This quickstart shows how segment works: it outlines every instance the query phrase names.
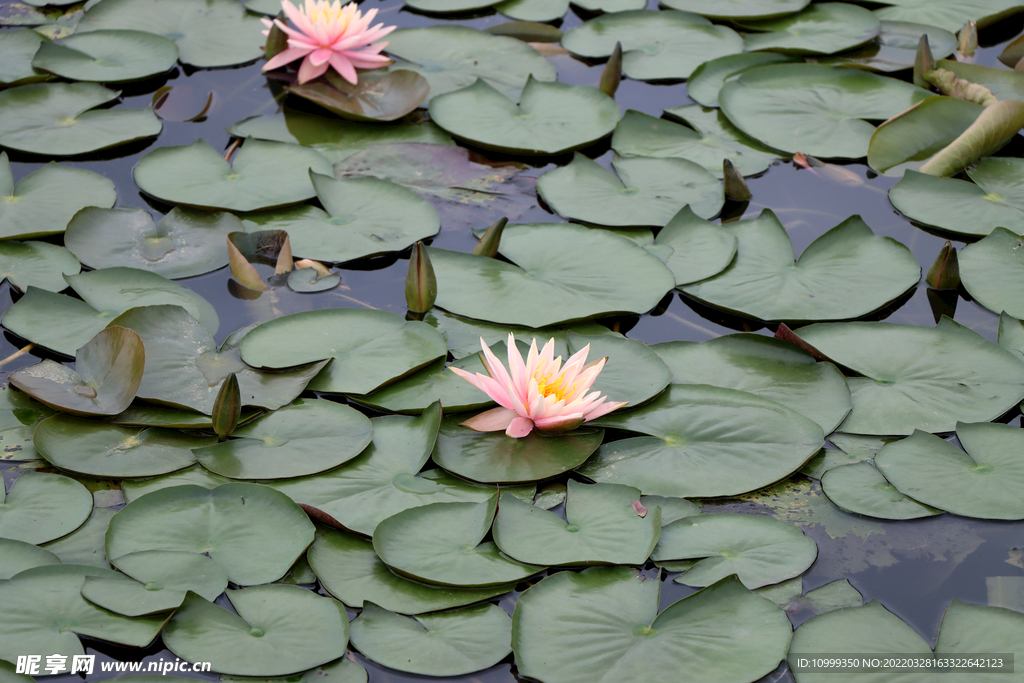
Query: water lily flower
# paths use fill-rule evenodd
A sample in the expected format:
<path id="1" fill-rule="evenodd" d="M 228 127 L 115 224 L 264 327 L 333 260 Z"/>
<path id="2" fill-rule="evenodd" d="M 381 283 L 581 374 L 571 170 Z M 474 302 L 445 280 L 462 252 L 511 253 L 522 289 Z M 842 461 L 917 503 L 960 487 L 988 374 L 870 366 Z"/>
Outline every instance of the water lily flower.
<path id="1" fill-rule="evenodd" d="M 350 84 L 357 84 L 357 68 L 372 69 L 386 65 L 391 61 L 379 53 L 387 46 L 388 42 L 376 42 L 394 30 L 395 26 L 384 27 L 383 22 L 369 29 L 369 25 L 377 13 L 377 8 L 371 9 L 364 15 L 358 10 L 355 2 L 349 2 L 342 7 L 340 0 L 307 0 L 302 10 L 287 0 L 282 0 L 282 8 L 295 28 L 288 27 L 279 20 L 262 19 L 268 30 L 263 35 L 268 35 L 271 27 L 275 24 L 288 35 L 288 48 L 276 55 L 263 66 L 263 70 L 275 69 L 302 58 L 298 73 L 298 83 L 302 84 L 322 75 L 330 68 L 334 68 Z"/>
<path id="2" fill-rule="evenodd" d="M 545 432 L 564 432 L 625 406 L 627 402 L 610 402 L 598 390 L 587 394 L 606 362 L 605 358 L 586 364 L 590 344 L 570 357 L 563 367 L 561 356 L 553 359 L 554 339 L 550 339 L 539 353 L 534 339 L 525 363 L 516 345 L 513 334 L 508 335 L 508 370 L 480 338 L 487 376 L 451 367 L 454 373 L 472 384 L 498 403 L 499 407 L 484 412 L 462 423 L 465 427 L 482 432 L 505 430 L 508 436 L 519 438 L 526 436 L 535 428 Z"/>

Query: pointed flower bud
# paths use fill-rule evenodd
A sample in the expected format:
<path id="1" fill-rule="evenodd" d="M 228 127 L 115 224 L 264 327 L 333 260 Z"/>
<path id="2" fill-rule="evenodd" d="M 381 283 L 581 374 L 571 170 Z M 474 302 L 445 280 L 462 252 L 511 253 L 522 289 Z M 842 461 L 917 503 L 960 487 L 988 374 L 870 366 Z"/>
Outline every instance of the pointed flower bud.
<path id="1" fill-rule="evenodd" d="M 503 230 L 509 220 L 503 217 L 489 227 L 475 247 L 472 253 L 475 255 L 493 258 L 497 256 Z"/>
<path id="2" fill-rule="evenodd" d="M 957 251 L 948 240 L 940 251 L 936 259 L 930 268 L 926 276 L 926 281 L 930 288 L 940 290 L 956 290 L 959 286 L 960 280 Z"/>
<path id="3" fill-rule="evenodd" d="M 405 289 L 407 305 L 410 310 L 416 312 L 426 312 L 433 307 L 437 294 L 437 287 L 436 278 L 425 247 L 422 242 L 417 242 L 413 248 L 410 260 Z"/>
<path id="4" fill-rule="evenodd" d="M 229 436 L 237 426 L 240 416 L 241 402 L 240 389 L 235 373 L 231 373 L 223 381 L 212 411 L 212 419 L 214 431 L 222 438 Z"/>

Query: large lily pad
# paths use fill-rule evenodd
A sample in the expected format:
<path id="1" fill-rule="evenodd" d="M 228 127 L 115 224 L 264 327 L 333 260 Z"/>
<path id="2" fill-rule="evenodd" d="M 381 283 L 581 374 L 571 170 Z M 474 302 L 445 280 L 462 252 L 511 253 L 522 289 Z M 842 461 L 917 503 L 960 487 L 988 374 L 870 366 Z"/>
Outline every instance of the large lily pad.
<path id="1" fill-rule="evenodd" d="M 1004 312 L 1000 316 L 998 334 L 998 342 L 1000 346 L 1009 350 L 1019 358 L 1024 360 L 1024 321 L 1013 318 Z"/>
<path id="2" fill-rule="evenodd" d="M 769 52 L 761 53 L 744 53 L 728 55 L 704 62 L 693 73 L 687 82 L 687 95 L 696 102 L 706 107 L 719 107 L 718 95 L 725 83 L 752 69 L 767 65 L 802 61 L 799 57 Z"/>
<path id="3" fill-rule="evenodd" d="M 25 152 L 55 156 L 72 156 L 119 145 L 159 134 L 163 125 L 150 109 L 94 109 L 118 97 L 120 93 L 92 83 L 41 83 L 22 86 L 0 92 L 0 146 Z"/>
<path id="4" fill-rule="evenodd" d="M 17 242 L 13 241 L 0 242 L 0 277 L 8 281 L 16 289 L 24 291 L 30 286 L 57 292 L 66 288 L 67 284 L 63 275 L 77 275 L 81 269 L 80 265 L 74 255 L 62 247 L 38 241 Z"/>
<path id="5" fill-rule="evenodd" d="M 876 518 L 889 519 L 915 519 L 940 514 L 941 510 L 922 504 L 898 491 L 871 463 L 864 461 L 857 463 L 830 468 L 821 477 L 822 491 L 839 507 L 850 512 Z"/>
<path id="6" fill-rule="evenodd" d="M 242 360 L 255 367 L 280 369 L 328 359 L 334 359 L 308 386 L 312 390 L 329 392 L 365 394 L 417 370 L 446 353 L 446 346 L 442 337 L 430 326 L 418 321 L 405 321 L 395 314 L 386 311 L 345 308 L 302 312 L 281 317 L 253 328 L 243 339 L 239 347 Z"/>
<path id="7" fill-rule="evenodd" d="M 673 497 L 712 497 L 738 494 L 764 487 L 799 469 L 824 444 L 821 428 L 803 415 L 774 401 L 744 392 L 703 385 L 673 384 L 654 401 L 636 410 L 611 414 L 597 420 L 599 424 L 650 435 L 611 442 L 602 446 L 592 458 L 579 469 L 580 473 L 598 482 L 621 483 L 639 488 L 643 493 Z"/>
<path id="8" fill-rule="evenodd" d="M 876 10 L 876 14 L 883 20 L 907 21 L 934 25 L 953 32 L 958 31 L 966 22 L 975 21 L 979 27 L 984 27 L 1001 19 L 1018 13 L 1022 7 L 1019 0 L 883 0 L 883 4 L 888 6 Z"/>
<path id="9" fill-rule="evenodd" d="M 949 59 L 941 59 L 936 62 L 936 67 L 950 71 L 957 77 L 989 88 L 998 99 L 1014 99 L 1021 100 L 1024 96 L 1024 74 L 1014 71 L 958 61 Z"/>
<path id="10" fill-rule="evenodd" d="M 9 385 L 0 387 L 0 461 L 30 461 L 41 459 L 33 445 L 33 432 L 37 424 L 54 413 L 52 409 L 36 401 L 23 392 L 13 389 Z"/>
<path id="11" fill-rule="evenodd" d="M 868 163 L 875 170 L 893 175 L 897 175 L 910 169 L 915 171 L 962 135 L 977 119 L 984 108 L 979 104 L 963 99 L 944 96 L 931 96 L 884 123 L 872 134 L 868 149 Z M 952 197 L 943 202 L 937 200 L 934 204 L 945 203 L 955 204 L 957 197 Z"/>
<path id="12" fill-rule="evenodd" d="M 163 643 L 172 652 L 185 660 L 210 662 L 215 670 L 224 674 L 248 676 L 278 676 L 300 672 L 339 658 L 345 654 L 348 637 L 348 618 L 342 603 L 299 587 L 278 584 L 226 591 L 234 612 L 213 604 L 191 592 L 163 630 Z"/>
<path id="13" fill-rule="evenodd" d="M 56 564 L 61 564 L 60 559 L 49 551 L 27 542 L 8 538 L 0 538 L 0 580 L 9 579 L 22 571 L 35 567 Z"/>
<path id="14" fill-rule="evenodd" d="M 994 312 L 1003 312 L 1018 318 L 1024 318 L 1024 304 L 1019 295 L 1024 288 L 1024 238 L 1004 228 L 995 228 L 991 234 L 978 242 L 967 246 L 960 251 L 958 257 L 962 285 L 976 301 Z"/>
<path id="15" fill-rule="evenodd" d="M 389 72 L 363 72 L 354 86 L 329 70 L 326 77 L 327 83 L 317 82 L 299 85 L 285 86 L 287 91 L 312 102 L 343 118 L 369 122 L 392 121 L 402 118 L 417 109 L 425 101 L 430 88 L 426 79 L 420 74 L 411 70 L 397 70 Z"/>
<path id="16" fill-rule="evenodd" d="M 111 207 L 116 200 L 116 192 L 113 184 L 110 180 L 90 171 L 62 166 L 51 163 L 25 177 L 15 187 L 8 157 L 6 152 L 0 152 L 0 239 L 35 237 L 63 232 L 66 226 L 76 212 L 87 206 Z"/>
<path id="17" fill-rule="evenodd" d="M 450 13 L 466 12 L 471 10 L 482 9 L 494 4 L 497 0 L 407 0 L 406 4 L 413 8 L 424 12 L 441 14 Z"/>
<path id="18" fill-rule="evenodd" d="M 792 243 L 784 227 L 770 210 L 766 210 L 756 219 L 721 226 L 738 238 L 737 257 L 723 272 L 709 279 L 682 287 L 686 294 L 711 305 L 734 313 L 764 320 L 808 321 L 858 318 L 883 307 L 917 284 L 920 278 L 920 265 L 908 248 L 891 238 L 875 235 L 859 216 L 853 216 L 812 242 L 794 263 Z"/>
<path id="19" fill-rule="evenodd" d="M 695 680 L 735 683 L 757 680 L 774 670 L 786 653 L 792 633 L 788 618 L 775 604 L 751 593 L 733 576 L 670 605 L 659 614 L 660 580 L 643 578 L 637 571 L 626 567 L 592 568 L 579 573 L 561 572 L 539 582 L 520 596 L 513 619 L 513 649 L 520 675 L 534 679 L 572 683 L 610 683 L 617 680 L 641 680 L 657 683 L 677 682 L 682 670 Z"/>
<path id="20" fill-rule="evenodd" d="M 929 328 L 877 322 L 819 324 L 800 329 L 800 336 L 828 357 L 863 376 L 848 378 L 854 409 L 840 428 L 844 432 L 881 435 L 907 435 L 918 429 L 934 433 L 952 431 L 957 421 L 987 421 L 999 416 L 1024 398 L 1024 366 L 1009 352 L 944 316 L 935 328 Z"/>
<path id="21" fill-rule="evenodd" d="M 231 582 L 241 585 L 255 585 L 277 580 L 285 574 L 313 540 L 314 528 L 305 513 L 286 496 L 265 486 L 247 483 L 232 483 L 210 490 L 197 486 L 177 486 L 149 493 L 132 501 L 113 518 L 106 536 L 106 555 L 114 564 L 123 555 L 148 550 L 174 550 L 206 553 L 224 568 Z"/>
<path id="22" fill-rule="evenodd" d="M 46 80 L 50 77 L 46 74 L 42 74 L 32 69 L 32 61 L 43 40 L 40 34 L 28 29 L 8 29 L 0 33 L 0 60 L 2 64 L 0 68 L 0 86 L 11 86 Z"/>
<path id="23" fill-rule="evenodd" d="M 592 387 L 592 391 L 599 391 L 611 401 L 626 401 L 630 407 L 639 406 L 662 392 L 671 380 L 671 372 L 661 358 L 644 343 L 615 334 L 605 334 L 594 336 L 586 336 L 570 333 L 568 339 L 568 354 L 574 354 L 589 346 L 588 359 L 593 360 L 606 357 L 607 362 Z"/>
<path id="24" fill-rule="evenodd" d="M 121 488 L 127 504 L 149 493 L 171 487 L 186 485 L 194 485 L 209 489 L 213 489 L 223 484 L 236 483 L 229 479 L 213 474 L 197 463 L 191 466 L 168 474 L 149 478 L 122 481 Z"/>
<path id="25" fill-rule="evenodd" d="M 77 33 L 55 42 L 42 44 L 31 63 L 37 69 L 49 72 L 70 80 L 106 83 L 119 83 L 145 79 L 167 72 L 178 60 L 178 48 L 172 40 L 153 33 L 131 30 L 99 30 L 92 32 Z"/>
<path id="26" fill-rule="evenodd" d="M 717 214 L 725 201 L 721 183 L 700 164 L 681 158 L 616 157 L 612 159 L 613 172 L 577 152 L 572 163 L 545 173 L 537 182 L 538 192 L 556 213 L 570 219 L 609 227 L 640 228 L 664 226 L 683 206 L 688 205 L 699 216 L 709 218 Z"/>
<path id="27" fill-rule="evenodd" d="M 808 5 L 809 0 L 728 0 L 710 5 L 700 0 L 664 0 L 663 4 L 669 8 L 695 13 L 712 19 L 731 20 L 779 18 L 799 12 Z"/>
<path id="28" fill-rule="evenodd" d="M 812 4 L 798 14 L 764 21 L 742 21 L 742 27 L 755 32 L 744 35 L 745 48 L 749 51 L 770 50 L 799 54 L 831 54 L 853 49 L 871 41 L 880 33 L 880 20 L 871 11 L 850 3 L 826 2 Z"/>
<path id="29" fill-rule="evenodd" d="M 75 480 L 61 475 L 28 471 L 21 474 L 11 487 L 0 509 L 0 538 L 17 540 L 38 545 L 70 534 L 85 522 L 93 508 L 92 496 L 84 486 Z"/>
<path id="30" fill-rule="evenodd" d="M 899 21 L 881 21 L 879 34 L 874 40 L 858 50 L 817 60 L 820 64 L 841 65 L 881 72 L 894 72 L 913 67 L 921 36 L 927 36 L 932 54 L 937 59 L 951 55 L 957 49 L 957 37 L 950 31 L 929 24 Z"/>
<path id="31" fill-rule="evenodd" d="M 562 45 L 571 52 L 582 57 L 595 58 L 611 56 L 617 43 L 621 43 L 623 52 L 622 67 L 624 75 L 636 80 L 685 79 L 703 62 L 723 56 L 743 52 L 743 39 L 730 28 L 713 24 L 707 19 L 689 12 L 636 10 L 602 15 L 568 31 L 562 38 Z"/>
<path id="32" fill-rule="evenodd" d="M 70 534 L 42 546 L 59 557 L 64 564 L 82 564 L 107 569 L 111 565 L 107 562 L 104 550 L 104 536 L 111 520 L 116 511 L 109 508 L 98 508 L 94 507 L 85 523 Z"/>
<path id="33" fill-rule="evenodd" d="M 737 239 L 734 234 L 696 215 L 689 206 L 684 206 L 658 234 L 654 244 L 672 249 L 665 262 L 675 277 L 677 286 L 699 281 L 721 273 L 734 259 L 737 248 Z"/>

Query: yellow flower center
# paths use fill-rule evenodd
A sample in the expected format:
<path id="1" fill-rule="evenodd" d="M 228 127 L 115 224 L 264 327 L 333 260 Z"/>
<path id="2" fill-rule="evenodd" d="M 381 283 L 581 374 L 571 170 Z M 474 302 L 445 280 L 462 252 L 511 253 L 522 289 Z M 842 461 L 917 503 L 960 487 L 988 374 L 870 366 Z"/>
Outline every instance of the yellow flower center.
<path id="1" fill-rule="evenodd" d="M 575 384 L 571 385 L 567 384 L 564 373 L 560 373 L 557 377 L 552 378 L 552 373 L 543 373 L 546 361 L 541 361 L 538 366 L 534 374 L 534 378 L 537 382 L 539 393 L 546 397 L 555 395 L 556 401 L 564 400 L 575 391 Z"/>

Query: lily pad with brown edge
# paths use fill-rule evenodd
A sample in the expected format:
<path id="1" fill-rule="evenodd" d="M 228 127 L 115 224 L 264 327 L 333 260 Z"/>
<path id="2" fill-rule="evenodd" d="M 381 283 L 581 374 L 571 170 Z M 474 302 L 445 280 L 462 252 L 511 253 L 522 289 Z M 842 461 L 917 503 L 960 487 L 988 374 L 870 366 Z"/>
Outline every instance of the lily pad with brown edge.
<path id="1" fill-rule="evenodd" d="M 827 470 L 821 477 L 822 490 L 835 505 L 849 512 L 875 518 L 888 519 L 916 519 L 941 514 L 942 510 L 920 503 L 897 490 L 876 468 L 871 462 L 863 461 L 856 463 L 834 467 Z"/>
<path id="2" fill-rule="evenodd" d="M 34 241 L 20 242 L 11 240 L 0 242 L 0 278 L 8 281 L 16 290 L 25 291 L 30 286 L 54 292 L 58 292 L 68 287 L 63 275 L 77 275 L 81 269 L 80 265 L 74 255 L 65 248 L 44 242 Z"/>
<path id="3" fill-rule="evenodd" d="M 358 121 L 393 121 L 401 118 L 415 110 L 426 100 L 430 87 L 426 79 L 418 72 L 407 70 L 395 70 L 390 72 L 372 71 L 362 73 L 355 86 L 330 72 L 323 81 L 285 86 L 288 92 L 311 102 L 343 118 Z"/>
<path id="4" fill-rule="evenodd" d="M 21 474 L 10 488 L 0 508 L 0 537 L 39 545 L 66 536 L 81 526 L 89 516 L 93 508 L 92 496 L 83 484 L 69 477 L 57 474 L 28 471 Z"/>
<path id="5" fill-rule="evenodd" d="M 143 80 L 166 73 L 178 61 L 178 48 L 172 40 L 150 32 L 112 29 L 72 34 L 54 42 L 47 42 L 39 48 L 32 61 L 33 67 L 73 81 L 108 83 L 120 83 Z"/>
<path id="6" fill-rule="evenodd" d="M 43 360 L 38 364 L 17 370 L 8 377 L 10 383 L 51 408 L 76 415 L 114 415 L 121 412 L 129 406 L 141 383 L 145 357 L 143 344 L 137 333 L 126 328 L 113 325 L 100 332 L 76 353 L 76 370 L 51 360 Z"/>

